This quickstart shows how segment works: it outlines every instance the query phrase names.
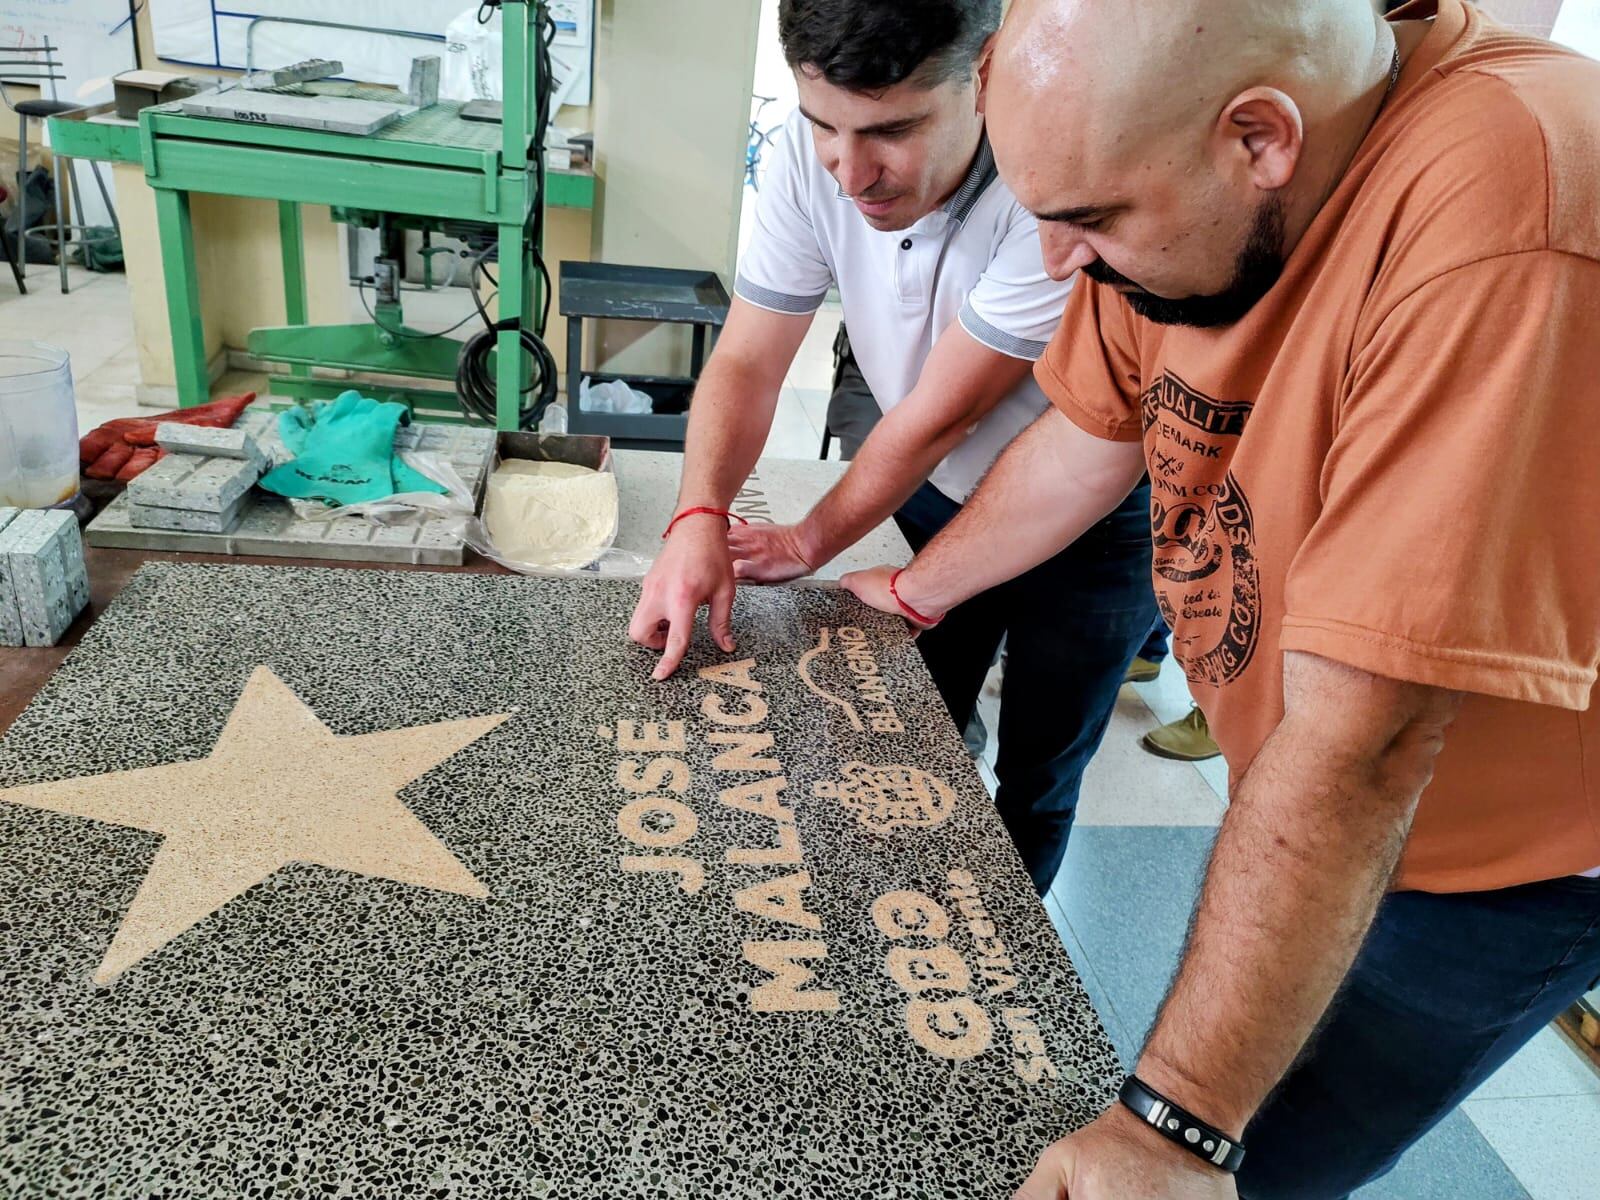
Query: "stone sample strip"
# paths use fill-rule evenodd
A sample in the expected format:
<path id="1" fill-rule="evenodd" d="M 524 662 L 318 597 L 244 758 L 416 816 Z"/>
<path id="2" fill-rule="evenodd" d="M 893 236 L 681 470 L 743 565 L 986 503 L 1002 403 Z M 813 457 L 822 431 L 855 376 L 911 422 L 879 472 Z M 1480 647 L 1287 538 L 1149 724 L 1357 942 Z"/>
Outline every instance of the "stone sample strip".
<path id="1" fill-rule="evenodd" d="M 240 82 L 245 89 L 258 91 L 287 87 L 334 77 L 344 73 L 344 64 L 339 60 L 311 59 L 280 68 L 253 72 L 244 76 Z"/>
<path id="2" fill-rule="evenodd" d="M 175 422 L 166 422 L 157 426 L 156 439 L 158 446 L 174 454 L 235 459 L 257 463 L 264 474 L 270 465 L 262 448 L 247 428 L 237 426 L 225 429 L 203 427 Z"/>
<path id="3" fill-rule="evenodd" d="M 71 511 L 50 509 L 15 512 L 0 529 L 0 568 L 7 580 L 0 592 L 0 603 L 10 604 L 17 620 L 0 617 L 6 644 L 45 647 L 56 645 L 88 602 L 89 590 L 76 517 Z"/>
<path id="4" fill-rule="evenodd" d="M 261 471 L 255 464 L 231 458 L 210 458 L 181 454 L 169 454 L 133 480 L 126 489 L 131 502 L 138 505 L 215 513 L 224 512 L 248 492 L 260 477 Z"/>
<path id="5" fill-rule="evenodd" d="M 425 1195 L 753 1200 L 855 1197 L 1009 1198 L 1046 1144 L 1098 1116 L 1122 1079 L 1113 1051 L 902 624 L 866 610 L 837 590 L 741 589 L 734 616 L 738 657 L 698 641 L 677 677 L 652 685 L 654 657 L 624 636 L 638 586 L 624 581 L 148 564 L 0 742 L 0 1063 L 8 1064 L 0 1190 L 17 1198 L 119 1195 Z"/>

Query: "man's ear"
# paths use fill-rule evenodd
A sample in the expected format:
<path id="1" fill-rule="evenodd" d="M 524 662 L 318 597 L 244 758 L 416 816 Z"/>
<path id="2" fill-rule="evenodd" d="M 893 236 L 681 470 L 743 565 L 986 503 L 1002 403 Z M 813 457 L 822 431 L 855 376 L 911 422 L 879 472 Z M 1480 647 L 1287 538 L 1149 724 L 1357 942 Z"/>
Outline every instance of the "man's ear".
<path id="1" fill-rule="evenodd" d="M 976 108 L 979 115 L 986 115 L 987 91 L 993 56 L 999 35 L 997 33 L 990 36 L 981 49 L 975 68 L 976 88 Z"/>
<path id="2" fill-rule="evenodd" d="M 1215 133 L 1225 154 L 1233 157 L 1253 183 L 1262 191 L 1274 191 L 1287 185 L 1294 176 L 1303 147 L 1303 122 L 1297 105 L 1287 94 L 1274 88 L 1254 87 L 1242 92 L 1231 101 L 1219 116 Z"/>

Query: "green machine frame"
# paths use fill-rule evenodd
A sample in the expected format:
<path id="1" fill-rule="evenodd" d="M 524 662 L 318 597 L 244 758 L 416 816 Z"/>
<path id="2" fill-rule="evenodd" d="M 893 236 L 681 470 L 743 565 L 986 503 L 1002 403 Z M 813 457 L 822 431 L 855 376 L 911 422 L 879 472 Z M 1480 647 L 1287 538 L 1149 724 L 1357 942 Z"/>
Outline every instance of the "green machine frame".
<path id="1" fill-rule="evenodd" d="M 260 358 L 290 365 L 290 375 L 273 377 L 273 392 L 300 399 L 333 395 L 349 385 L 311 377 L 313 366 L 333 367 L 426 380 L 453 380 L 460 342 L 446 338 L 398 337 L 378 324 L 326 327 L 309 326 L 300 204 L 493 226 L 498 233 L 500 320 L 530 329 L 543 302 L 531 234 L 535 202 L 542 189 L 547 206 L 589 207 L 594 202 L 592 174 L 548 174 L 533 153 L 539 34 L 547 5 L 541 0 L 503 0 L 504 117 L 501 126 L 461 120 L 459 103 L 443 101 L 368 137 L 188 116 L 175 105 L 154 106 L 140 113 L 136 152 L 124 136 L 134 130 L 63 119 L 52 120 L 52 138 L 66 155 L 140 161 L 155 198 L 180 402 L 186 408 L 206 402 L 210 387 L 189 195 L 198 192 L 278 201 L 287 326 L 252 331 L 249 350 Z M 528 370 L 517 327 L 498 332 L 495 360 L 497 428 L 515 430 Z M 431 407 L 453 403 L 454 391 L 377 386 L 373 394 Z M 307 86 L 322 94 L 392 99 L 394 94 L 344 83 Z"/>

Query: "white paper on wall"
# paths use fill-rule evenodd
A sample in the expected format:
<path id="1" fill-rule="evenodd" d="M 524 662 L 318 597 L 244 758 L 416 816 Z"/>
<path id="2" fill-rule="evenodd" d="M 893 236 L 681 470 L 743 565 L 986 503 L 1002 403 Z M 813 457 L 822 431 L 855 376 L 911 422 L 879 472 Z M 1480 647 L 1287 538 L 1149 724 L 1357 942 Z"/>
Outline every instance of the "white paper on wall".
<path id="1" fill-rule="evenodd" d="M 54 98 L 89 105 L 109 101 L 112 97 L 111 77 L 135 66 L 135 40 L 126 0 L 0 0 L 0 58 L 25 57 L 7 52 L 11 47 L 40 45 L 48 35 L 66 79 L 55 83 Z M 93 225 L 109 225 L 109 217 L 86 163 L 77 163 L 75 171 L 87 221 Z M 29 68 L 0 68 L 0 74 L 12 79 Z M 110 172 L 103 164 L 100 172 L 110 188 Z M 48 84 L 43 95 L 52 96 Z M 15 136 L 15 129 L 6 131 L 7 136 Z"/>

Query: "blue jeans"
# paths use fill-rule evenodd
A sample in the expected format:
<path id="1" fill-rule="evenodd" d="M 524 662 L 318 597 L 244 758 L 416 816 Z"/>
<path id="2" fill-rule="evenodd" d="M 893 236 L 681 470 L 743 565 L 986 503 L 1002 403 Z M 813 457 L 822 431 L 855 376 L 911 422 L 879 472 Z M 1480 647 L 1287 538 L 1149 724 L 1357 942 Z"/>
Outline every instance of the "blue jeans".
<path id="1" fill-rule="evenodd" d="M 1531 1038 L 1600 979 L 1600 880 L 1572 877 L 1497 891 L 1449 895 L 1410 892 L 1389 895 L 1321 1030 L 1245 1132 L 1246 1159 L 1237 1181 L 1242 1200 L 1337 1200 L 1388 1171 L 1409 1146 L 1440 1121 Z"/>
<path id="2" fill-rule="evenodd" d="M 965 729 L 1003 636 L 1009 655 L 1001 697 L 996 804 L 1040 895 L 1047 891 L 1063 859 L 1085 767 L 1102 739 L 1127 667 L 1148 634 L 1156 613 L 1151 583 L 1150 486 L 1142 483 L 1117 510 L 1069 547 L 1039 566 L 960 605 L 936 628 L 923 634 L 917 643 L 957 728 Z M 918 552 L 960 511 L 960 506 L 926 483 L 895 516 L 911 547 Z"/>

